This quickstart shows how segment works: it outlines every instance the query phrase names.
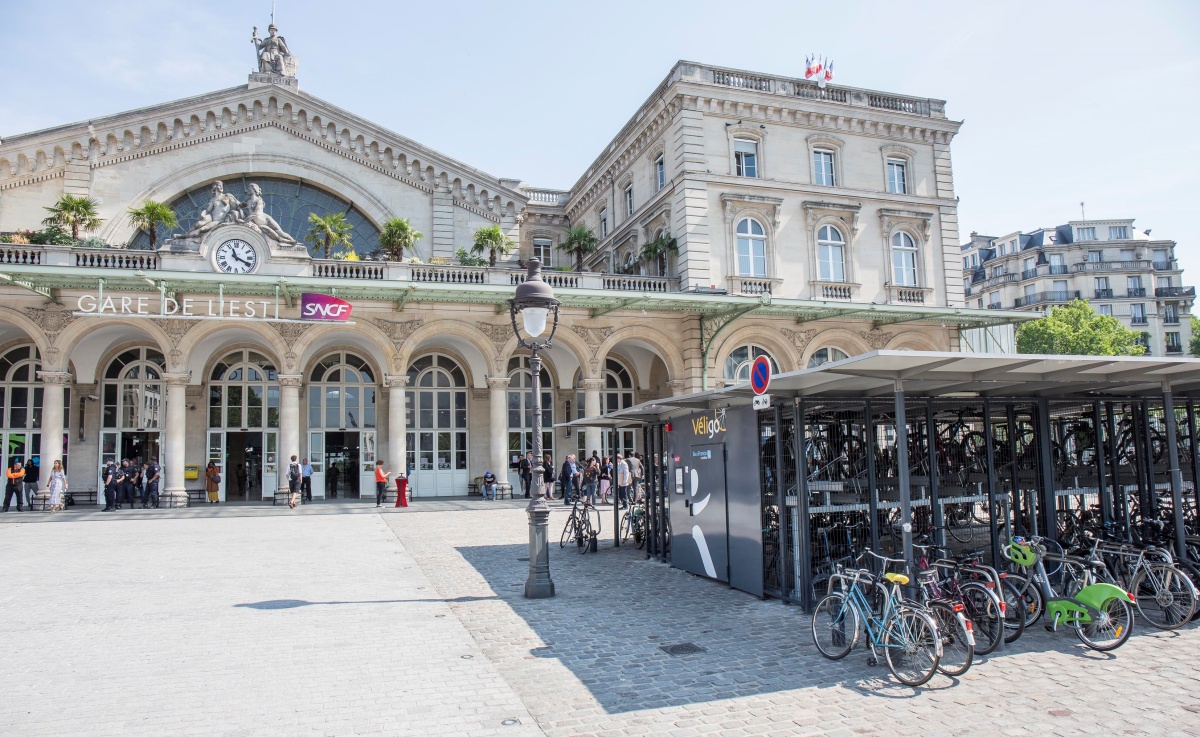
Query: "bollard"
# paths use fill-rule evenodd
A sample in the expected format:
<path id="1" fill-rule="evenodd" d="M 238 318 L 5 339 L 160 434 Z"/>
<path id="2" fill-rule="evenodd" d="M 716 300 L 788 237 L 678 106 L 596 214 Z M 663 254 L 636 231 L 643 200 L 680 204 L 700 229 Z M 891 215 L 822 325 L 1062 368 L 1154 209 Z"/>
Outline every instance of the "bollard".
<path id="1" fill-rule="evenodd" d="M 399 477 L 395 479 L 397 490 L 397 497 L 395 507 L 407 507 L 407 491 L 408 479 L 403 477 Z"/>

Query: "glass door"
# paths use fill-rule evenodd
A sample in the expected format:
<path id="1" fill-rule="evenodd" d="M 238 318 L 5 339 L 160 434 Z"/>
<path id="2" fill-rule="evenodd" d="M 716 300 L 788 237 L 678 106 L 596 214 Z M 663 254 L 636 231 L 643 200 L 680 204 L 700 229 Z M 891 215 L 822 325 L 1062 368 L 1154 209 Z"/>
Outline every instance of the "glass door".
<path id="1" fill-rule="evenodd" d="M 264 434 L 264 442 L 265 446 L 264 459 L 262 470 L 262 496 L 264 500 L 274 498 L 275 491 L 280 487 L 280 466 L 278 456 L 278 430 L 267 430 Z"/>
<path id="2" fill-rule="evenodd" d="M 219 487 L 219 499 L 225 501 L 225 488 L 228 481 L 228 475 L 224 467 L 225 456 L 224 452 L 225 444 L 225 433 L 221 431 L 209 431 L 208 456 L 205 467 L 201 469 L 201 488 L 207 492 L 207 485 L 206 470 L 208 461 L 216 464 L 221 480 Z"/>
<path id="3" fill-rule="evenodd" d="M 359 486 L 361 498 L 373 498 L 375 489 L 374 469 L 377 456 L 376 452 L 376 432 L 372 430 L 365 430 L 359 433 L 360 445 L 359 455 L 360 463 L 360 481 Z M 385 459 L 385 469 L 392 472 L 391 480 L 395 478 L 399 468 L 391 459 Z"/>
<path id="4" fill-rule="evenodd" d="M 313 469 L 313 473 L 310 481 L 313 499 L 325 498 L 325 481 L 326 477 L 325 468 L 325 435 L 323 430 L 313 430 L 309 432 L 308 455 L 309 462 Z"/>

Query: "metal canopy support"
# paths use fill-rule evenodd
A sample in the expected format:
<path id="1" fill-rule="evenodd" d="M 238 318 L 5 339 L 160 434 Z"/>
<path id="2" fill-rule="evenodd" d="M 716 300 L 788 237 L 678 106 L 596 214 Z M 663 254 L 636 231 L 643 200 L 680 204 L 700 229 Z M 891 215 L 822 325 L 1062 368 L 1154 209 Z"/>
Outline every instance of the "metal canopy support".
<path id="1" fill-rule="evenodd" d="M 903 555 L 907 568 L 911 569 L 914 558 L 913 553 L 912 520 L 909 457 L 909 441 L 906 416 L 905 395 L 902 380 L 897 380 L 894 385 L 894 396 L 896 431 L 897 472 L 899 489 L 899 499 L 901 516 L 902 542 Z"/>
<path id="2" fill-rule="evenodd" d="M 1172 394 L 1169 383 L 1163 382 L 1163 409 L 1168 455 L 1173 518 L 1177 554 L 1186 561 L 1188 557 L 1186 543 L 1186 531 L 1184 521 L 1182 489 L 1183 481 L 1179 460 L 1176 421 Z"/>
<path id="3" fill-rule="evenodd" d="M 996 511 L 998 507 L 996 501 L 996 491 L 995 440 L 993 431 L 990 399 L 983 399 L 984 429 L 987 470 L 987 485 L 988 513 L 993 566 L 998 566 L 1001 559 L 1000 545 Z"/>
<path id="4" fill-rule="evenodd" d="M 649 300 L 648 296 L 644 295 L 642 297 L 621 300 L 614 304 L 604 307 L 595 307 L 590 310 L 590 317 L 595 318 L 618 310 L 634 308 L 639 304 L 647 303 Z"/>
<path id="5" fill-rule="evenodd" d="M 1192 450 L 1190 455 L 1192 468 L 1192 479 L 1196 508 L 1200 511 L 1200 454 L 1196 448 L 1198 440 L 1196 420 L 1195 403 L 1194 399 L 1187 399 L 1188 441 Z M 1193 561 L 1193 563 L 1200 564 L 1200 560 Z"/>
<path id="6" fill-rule="evenodd" d="M 286 279 L 281 277 L 278 281 L 276 288 L 277 296 L 282 296 L 286 304 L 289 308 L 293 306 L 293 298 Z"/>
<path id="7" fill-rule="evenodd" d="M 1056 500 L 1053 470 L 1053 452 L 1049 405 L 1049 399 L 1039 398 L 1035 404 L 1036 422 L 1035 436 L 1037 445 L 1039 462 L 1039 496 L 1037 504 L 1037 515 L 1042 516 L 1042 535 L 1051 540 L 1057 540 L 1056 507 Z"/>
<path id="8" fill-rule="evenodd" d="M 1106 474 L 1106 450 L 1104 426 L 1101 401 L 1097 400 L 1093 402 L 1092 413 L 1095 458 L 1094 462 L 1097 472 L 1098 491 L 1102 524 L 1107 526 L 1111 522 L 1112 502 L 1112 489 Z"/>
<path id="9" fill-rule="evenodd" d="M 797 400 L 794 408 L 793 455 L 795 459 L 797 479 L 797 500 L 796 511 L 798 522 L 798 535 L 793 536 L 792 543 L 795 548 L 794 556 L 799 559 L 797 580 L 801 590 L 797 592 L 803 609 L 807 612 L 811 612 L 815 603 L 812 599 L 813 590 L 812 579 L 811 521 L 809 515 L 809 498 L 807 455 L 805 451 L 805 440 L 807 428 L 807 419 L 804 400 Z"/>
<path id="10" fill-rule="evenodd" d="M 937 450 L 937 431 L 934 406 L 933 402 L 926 400 L 926 432 L 927 454 L 929 469 L 929 490 L 932 520 L 933 524 L 937 530 L 935 537 L 937 544 L 943 546 L 947 544 L 944 526 L 944 518 L 940 504 L 940 485 Z"/>
<path id="11" fill-rule="evenodd" d="M 708 368 L 710 360 L 710 352 L 717 337 L 739 318 L 758 309 L 762 304 L 751 305 L 739 307 L 709 316 L 704 315 L 700 316 L 702 359 L 702 389 L 708 390 Z M 769 295 L 763 295 L 768 297 L 765 303 L 769 303 Z"/>
<path id="12" fill-rule="evenodd" d="M 879 530 L 878 485 L 875 458 L 876 437 L 872 401 L 868 397 L 864 402 L 864 410 L 866 417 L 865 425 L 867 434 L 865 446 L 867 461 L 870 523 L 869 530 L 872 549 L 879 552 Z"/>
<path id="13" fill-rule="evenodd" d="M 49 288 L 36 286 L 31 282 L 18 279 L 8 274 L 4 274 L 0 273 L 0 279 L 5 281 L 14 286 L 18 286 L 54 302 L 58 302 L 56 291 Z"/>

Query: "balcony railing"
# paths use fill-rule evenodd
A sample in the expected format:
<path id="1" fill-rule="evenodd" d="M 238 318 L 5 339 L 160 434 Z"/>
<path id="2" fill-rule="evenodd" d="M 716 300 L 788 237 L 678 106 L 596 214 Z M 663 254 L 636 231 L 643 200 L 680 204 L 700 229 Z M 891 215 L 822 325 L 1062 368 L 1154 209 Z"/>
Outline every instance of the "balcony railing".
<path id="1" fill-rule="evenodd" d="M 313 276 L 320 278 L 353 279 L 384 280 L 386 268 L 383 263 L 339 260 L 313 260 Z"/>
<path id="2" fill-rule="evenodd" d="M 1151 267 L 1151 262 L 1147 260 L 1129 260 L 1125 261 L 1115 261 L 1111 262 L 1101 261 L 1087 261 L 1075 264 L 1074 267 L 1077 272 L 1116 272 L 1139 271 L 1149 270 Z"/>
<path id="3" fill-rule="evenodd" d="M 732 293 L 736 294 L 755 295 L 770 294 L 782 280 L 765 277 L 755 277 L 727 275 L 728 290 Z"/>
<path id="4" fill-rule="evenodd" d="M 987 309 L 993 309 L 997 310 L 1002 309 L 1002 303 L 997 302 L 987 304 Z"/>
<path id="5" fill-rule="evenodd" d="M 852 286 L 844 284 L 820 284 L 821 299 L 830 300 L 841 300 L 848 301 L 853 299 L 854 290 Z"/>
<path id="6" fill-rule="evenodd" d="M 1178 315 L 1165 314 L 1163 319 L 1164 325 L 1172 326 L 1176 326 L 1180 324 L 1180 320 Z"/>
<path id="7" fill-rule="evenodd" d="M 1196 287 L 1170 286 L 1172 287 L 1157 287 L 1155 290 L 1155 297 L 1174 297 L 1178 298 L 1187 297 L 1196 297 Z"/>
<path id="8" fill-rule="evenodd" d="M 1148 325 L 1148 320 L 1145 314 L 1137 315 L 1136 314 L 1131 316 L 1131 324 L 1136 325 Z"/>
<path id="9" fill-rule="evenodd" d="M 1176 262 L 1172 259 L 1167 261 L 1153 261 L 1153 269 L 1158 270 L 1177 270 Z"/>
<path id="10" fill-rule="evenodd" d="M 1064 275 L 1069 273 L 1069 267 L 1064 264 L 1051 264 L 1049 267 L 1049 275 Z"/>
<path id="11" fill-rule="evenodd" d="M 143 270 L 155 270 L 159 268 L 159 258 L 157 252 L 151 251 L 133 251 L 121 249 L 88 249 L 68 247 L 73 259 L 73 265 L 78 267 L 115 269 L 132 271 Z"/>
<path id="12" fill-rule="evenodd" d="M 0 264 L 35 265 L 41 264 L 42 249 L 41 246 L 31 246 L 4 244 L 0 249 Z"/>
<path id="13" fill-rule="evenodd" d="M 1113 289 L 1096 289 L 1094 292 L 1094 299 L 1112 299 L 1114 294 Z"/>
<path id="14" fill-rule="evenodd" d="M 1127 288 L 1126 298 L 1144 298 L 1146 295 L 1146 288 Z"/>
<path id="15" fill-rule="evenodd" d="M 1178 344 L 1167 344 L 1165 350 L 1168 355 L 1177 354 L 1182 354 L 1183 350 L 1182 345 Z"/>
<path id="16" fill-rule="evenodd" d="M 892 285 L 888 285 L 887 289 L 890 303 L 895 304 L 925 304 L 927 299 L 932 296 L 933 290 L 929 288 L 915 287 Z"/>
<path id="17" fill-rule="evenodd" d="M 1021 272 L 1021 280 L 1029 279 L 1037 277 L 1038 273 L 1037 269 L 1035 268 L 1033 269 L 1029 269 Z"/>
<path id="18" fill-rule="evenodd" d="M 1038 304 L 1059 303 L 1066 303 L 1079 298 L 1081 293 L 1077 291 L 1045 291 L 1024 296 L 1016 299 L 1015 304 L 1016 308 L 1026 307 Z"/>

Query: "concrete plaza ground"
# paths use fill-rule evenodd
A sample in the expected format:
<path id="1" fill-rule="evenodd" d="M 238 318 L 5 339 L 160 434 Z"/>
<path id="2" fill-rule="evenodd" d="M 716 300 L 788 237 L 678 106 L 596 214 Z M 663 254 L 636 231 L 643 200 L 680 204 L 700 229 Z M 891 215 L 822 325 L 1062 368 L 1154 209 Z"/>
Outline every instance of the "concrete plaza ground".
<path id="1" fill-rule="evenodd" d="M 557 505 L 552 518 L 552 568 L 559 595 L 548 602 L 523 599 L 525 520 L 522 501 L 418 501 L 407 510 L 378 510 L 366 503 L 326 503 L 297 508 L 234 505 L 173 510 L 0 514 L 0 618 L 7 630 L 0 651 L 0 735 L 645 735 L 919 734 L 928 735 L 1123 734 L 1200 735 L 1200 627 L 1164 634 L 1142 626 L 1122 649 L 1108 656 L 1087 651 L 1068 633 L 1050 635 L 1037 627 L 1004 654 L 983 659 L 961 680 L 939 676 L 918 691 L 894 684 L 884 667 L 869 667 L 860 651 L 839 662 L 824 661 L 814 649 L 800 610 L 748 596 L 651 561 L 629 546 L 581 556 L 556 544 L 565 511 Z M 692 642 L 704 651 L 672 657 L 661 647 Z"/>

